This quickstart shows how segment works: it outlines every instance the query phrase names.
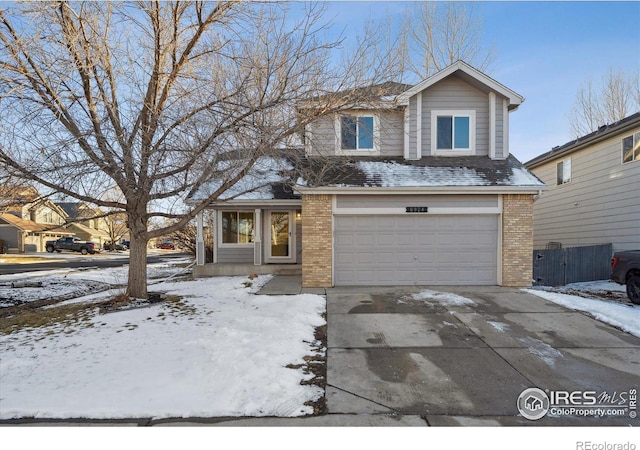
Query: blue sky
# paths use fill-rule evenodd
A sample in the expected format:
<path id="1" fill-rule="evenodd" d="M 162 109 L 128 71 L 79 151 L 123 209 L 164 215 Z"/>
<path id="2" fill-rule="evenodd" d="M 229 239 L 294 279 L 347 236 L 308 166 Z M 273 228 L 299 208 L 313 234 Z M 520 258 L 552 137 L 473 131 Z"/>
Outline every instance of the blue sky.
<path id="1" fill-rule="evenodd" d="M 570 132 L 568 117 L 580 84 L 590 78 L 597 82 L 612 66 L 630 72 L 640 70 L 640 2 L 562 2 L 474 1 L 476 15 L 482 19 L 486 43 L 494 46 L 495 60 L 487 72 L 495 79 L 524 96 L 526 100 L 510 117 L 511 132 L 510 140 L 511 152 L 523 162 L 576 138 Z M 395 1 L 347 2 L 327 2 L 329 16 L 335 16 L 333 21 L 337 29 L 345 29 L 346 36 L 358 34 L 368 18 L 384 17 L 387 12 L 402 14 L 404 3 Z"/>

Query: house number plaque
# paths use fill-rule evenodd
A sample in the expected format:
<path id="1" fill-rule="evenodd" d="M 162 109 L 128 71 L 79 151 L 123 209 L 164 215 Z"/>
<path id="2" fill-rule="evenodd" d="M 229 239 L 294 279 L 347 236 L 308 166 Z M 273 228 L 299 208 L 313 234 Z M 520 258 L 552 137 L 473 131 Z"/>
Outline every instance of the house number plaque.
<path id="1" fill-rule="evenodd" d="M 406 209 L 406 213 L 427 213 L 428 211 L 428 207 L 424 206 L 407 206 Z"/>

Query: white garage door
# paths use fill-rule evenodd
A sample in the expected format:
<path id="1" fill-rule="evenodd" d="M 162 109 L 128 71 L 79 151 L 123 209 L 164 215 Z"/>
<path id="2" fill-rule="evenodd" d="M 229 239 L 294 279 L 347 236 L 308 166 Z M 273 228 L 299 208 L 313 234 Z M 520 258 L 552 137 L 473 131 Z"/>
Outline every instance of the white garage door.
<path id="1" fill-rule="evenodd" d="M 367 216 L 335 216 L 335 285 L 497 285 L 497 259 L 498 215 L 445 215 Z"/>

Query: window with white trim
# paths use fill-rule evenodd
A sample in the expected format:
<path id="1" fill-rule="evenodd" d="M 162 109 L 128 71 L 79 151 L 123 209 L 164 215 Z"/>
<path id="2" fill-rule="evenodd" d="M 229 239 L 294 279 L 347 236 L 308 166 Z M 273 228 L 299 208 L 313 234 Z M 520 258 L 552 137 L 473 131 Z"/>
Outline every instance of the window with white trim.
<path id="1" fill-rule="evenodd" d="M 571 181 L 571 160 L 569 157 L 568 159 L 561 161 L 557 163 L 557 185 L 560 185 L 568 183 Z"/>
<path id="2" fill-rule="evenodd" d="M 373 115 L 341 115 L 338 120 L 339 134 L 339 139 L 338 144 L 340 153 L 356 154 L 360 152 L 365 153 L 377 152 L 378 129 L 377 118 Z"/>
<path id="3" fill-rule="evenodd" d="M 635 161 L 640 161 L 640 132 L 639 132 L 627 137 L 622 140 L 622 164 L 627 163 Z"/>
<path id="4" fill-rule="evenodd" d="M 221 244 L 251 244 L 254 240 L 254 212 L 229 211 L 221 211 Z"/>
<path id="5" fill-rule="evenodd" d="M 475 153 L 475 111 L 439 111 L 435 110 L 431 112 L 431 120 L 432 146 L 435 155 L 449 155 L 453 156 L 464 155 L 470 155 Z"/>

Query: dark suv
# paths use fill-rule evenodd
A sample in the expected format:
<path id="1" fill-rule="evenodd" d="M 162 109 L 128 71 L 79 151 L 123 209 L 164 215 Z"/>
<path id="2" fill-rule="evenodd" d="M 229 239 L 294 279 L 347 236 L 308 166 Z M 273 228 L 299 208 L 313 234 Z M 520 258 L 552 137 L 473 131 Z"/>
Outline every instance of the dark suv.
<path id="1" fill-rule="evenodd" d="M 626 284 L 626 290 L 628 298 L 635 304 L 640 304 L 640 250 L 634 250 L 632 251 L 624 251 L 614 253 L 611 263 L 612 274 L 611 279 L 620 284 Z"/>

